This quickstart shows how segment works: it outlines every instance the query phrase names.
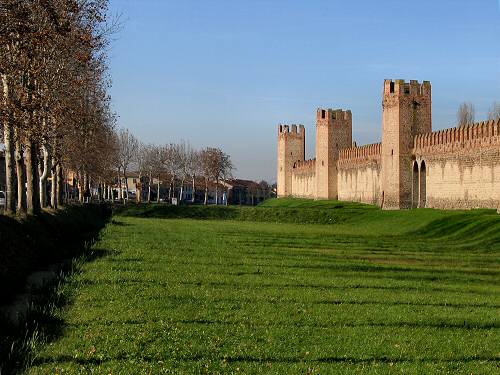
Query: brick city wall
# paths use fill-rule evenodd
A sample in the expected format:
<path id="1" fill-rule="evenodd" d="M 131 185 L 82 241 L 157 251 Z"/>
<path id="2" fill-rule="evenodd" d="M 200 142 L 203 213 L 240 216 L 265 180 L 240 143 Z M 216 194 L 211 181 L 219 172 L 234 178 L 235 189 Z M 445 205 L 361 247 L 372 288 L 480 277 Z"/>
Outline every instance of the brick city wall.
<path id="1" fill-rule="evenodd" d="M 316 192 L 316 161 L 314 158 L 313 160 L 299 161 L 295 163 L 292 173 L 292 191 L 291 195 L 295 197 L 308 198 L 314 199 Z"/>
<path id="2" fill-rule="evenodd" d="M 361 202 L 372 204 L 380 204 L 381 198 L 381 143 L 378 143 L 359 147 L 355 147 L 340 151 L 338 163 L 338 195 L 340 200 Z"/>
<path id="3" fill-rule="evenodd" d="M 500 119 L 463 127 L 444 130 L 421 135 L 415 137 L 414 154 L 418 163 L 426 162 L 426 207 L 446 209 L 455 208 L 498 208 L 500 201 Z"/>

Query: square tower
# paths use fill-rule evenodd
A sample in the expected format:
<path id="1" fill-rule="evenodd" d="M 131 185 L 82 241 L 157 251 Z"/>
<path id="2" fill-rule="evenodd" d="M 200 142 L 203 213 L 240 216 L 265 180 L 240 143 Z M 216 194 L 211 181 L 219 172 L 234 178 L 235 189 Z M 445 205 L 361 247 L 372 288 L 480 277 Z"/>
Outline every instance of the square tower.
<path id="1" fill-rule="evenodd" d="M 305 130 L 303 125 L 291 125 L 291 129 L 289 125 L 278 125 L 278 164 L 277 187 L 277 196 L 280 197 L 290 196 L 292 193 L 292 172 L 295 162 L 305 160 Z"/>
<path id="2" fill-rule="evenodd" d="M 351 147 L 352 145 L 352 116 L 351 111 L 336 110 L 318 108 L 317 113 L 316 140 L 316 199 L 338 199 L 337 170 L 337 162 L 340 150 Z"/>
<path id="3" fill-rule="evenodd" d="M 387 209 L 394 209 L 411 208 L 412 176 L 412 153 L 415 135 L 427 133 L 432 131 L 431 94 L 431 84 L 427 80 L 422 83 L 413 80 L 408 83 L 403 80 L 385 80 L 383 95 L 383 125 L 382 148 L 382 208 Z"/>

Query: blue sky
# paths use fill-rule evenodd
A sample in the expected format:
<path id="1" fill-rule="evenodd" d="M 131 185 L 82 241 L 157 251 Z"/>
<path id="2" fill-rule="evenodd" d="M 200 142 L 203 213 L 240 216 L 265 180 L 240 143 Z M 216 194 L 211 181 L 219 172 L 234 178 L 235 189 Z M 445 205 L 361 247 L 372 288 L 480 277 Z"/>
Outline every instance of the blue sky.
<path id="1" fill-rule="evenodd" d="M 500 2 L 496 0 L 377 0 L 326 1 L 320 0 L 178 0 L 111 0 L 111 13 L 121 15 L 124 26 L 110 52 L 110 66 L 113 79 L 112 95 L 114 108 L 120 117 L 119 125 L 130 129 L 144 142 L 165 143 L 188 139 L 195 147 L 213 146 L 220 147 L 230 154 L 237 168 L 235 175 L 242 178 L 276 180 L 277 123 L 303 123 L 307 129 L 307 156 L 314 157 L 315 113 L 317 106 L 350 109 L 353 113 L 353 139 L 360 144 L 378 142 L 381 136 L 381 93 L 384 78 L 430 80 L 433 86 L 433 129 L 453 127 L 459 103 L 467 100 L 475 104 L 477 120 L 485 119 L 492 101 L 500 102 Z"/>

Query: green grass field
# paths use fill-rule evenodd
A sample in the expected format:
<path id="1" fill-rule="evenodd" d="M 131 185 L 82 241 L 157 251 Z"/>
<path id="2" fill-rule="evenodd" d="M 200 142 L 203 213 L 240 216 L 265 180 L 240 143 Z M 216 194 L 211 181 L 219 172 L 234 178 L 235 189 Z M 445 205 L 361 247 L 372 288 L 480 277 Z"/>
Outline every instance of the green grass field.
<path id="1" fill-rule="evenodd" d="M 269 201 L 259 208 L 183 207 L 179 208 L 135 207 L 120 210 L 95 248 L 103 256 L 85 264 L 58 287 L 57 295 L 68 302 L 65 307 L 52 310 L 53 319 L 45 323 L 54 336 L 38 349 L 28 374 L 194 374 L 198 373 L 365 374 L 491 374 L 500 372 L 500 216 L 493 211 L 449 212 L 429 210 L 385 212 L 369 206 L 336 202 L 309 202 L 297 200 Z"/>

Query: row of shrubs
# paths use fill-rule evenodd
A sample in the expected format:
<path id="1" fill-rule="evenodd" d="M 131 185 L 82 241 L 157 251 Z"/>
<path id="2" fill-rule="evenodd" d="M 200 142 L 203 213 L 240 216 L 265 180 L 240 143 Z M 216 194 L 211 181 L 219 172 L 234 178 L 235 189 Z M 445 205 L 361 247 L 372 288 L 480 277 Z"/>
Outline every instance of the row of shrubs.
<path id="1" fill-rule="evenodd" d="M 23 288 L 26 277 L 34 271 L 42 269 L 46 266 L 79 256 L 83 250 L 95 241 L 99 233 L 111 216 L 111 207 L 104 205 L 91 204 L 80 206 L 71 206 L 53 213 L 46 212 L 40 215 L 32 216 L 22 219 L 0 215 L 0 286 L 0 298 L 1 304 L 7 303 L 13 296 L 17 292 Z"/>

